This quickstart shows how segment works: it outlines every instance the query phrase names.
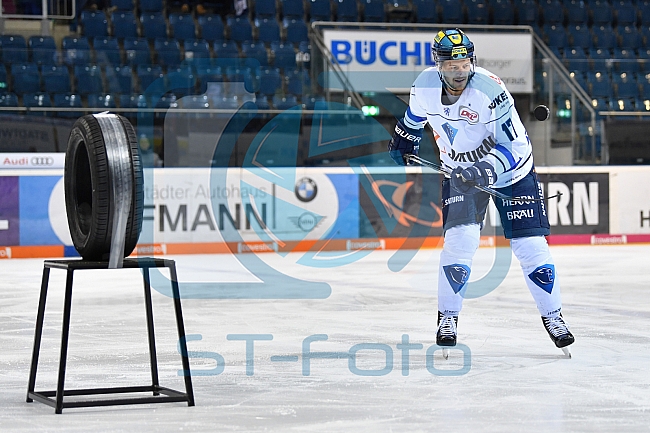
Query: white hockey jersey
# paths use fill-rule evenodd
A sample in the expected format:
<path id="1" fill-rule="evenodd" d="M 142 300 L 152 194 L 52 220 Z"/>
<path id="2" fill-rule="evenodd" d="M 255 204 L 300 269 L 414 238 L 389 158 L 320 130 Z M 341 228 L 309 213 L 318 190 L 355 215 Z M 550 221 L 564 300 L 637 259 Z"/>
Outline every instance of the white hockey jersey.
<path id="1" fill-rule="evenodd" d="M 498 177 L 494 187 L 501 188 L 515 183 L 529 173 L 533 165 L 532 148 L 527 132 L 519 117 L 514 105 L 514 100 L 500 78 L 485 69 L 477 67 L 474 75 L 457 101 L 451 105 L 442 105 L 442 83 L 436 68 L 432 67 L 423 71 L 415 81 L 411 89 L 409 106 L 405 115 L 404 122 L 407 127 L 415 129 L 422 129 L 427 121 L 432 127 L 442 163 L 452 169 L 458 166 L 467 167 L 480 160 L 488 161 L 494 166 Z"/>

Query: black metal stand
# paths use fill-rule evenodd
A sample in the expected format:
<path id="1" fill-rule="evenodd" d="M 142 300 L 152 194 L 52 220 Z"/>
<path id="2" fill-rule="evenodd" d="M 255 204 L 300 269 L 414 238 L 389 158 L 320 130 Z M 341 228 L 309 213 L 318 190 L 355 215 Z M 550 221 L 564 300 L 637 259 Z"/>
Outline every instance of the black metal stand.
<path id="1" fill-rule="evenodd" d="M 147 258 L 127 259 L 123 261 L 123 268 L 141 268 L 143 272 L 146 311 L 151 368 L 152 384 L 148 386 L 138 386 L 68 390 L 64 390 L 72 295 L 73 274 L 75 270 L 108 269 L 108 262 L 93 262 L 76 259 L 70 260 L 45 260 L 35 331 L 34 342 L 26 402 L 36 400 L 55 408 L 55 413 L 60 414 L 64 408 L 121 405 L 172 402 L 187 402 L 189 406 L 194 406 L 194 400 L 181 306 L 179 289 L 174 260 Z M 185 384 L 185 392 L 176 391 L 159 385 L 149 269 L 156 267 L 167 267 L 170 271 L 172 289 Z M 50 271 L 52 269 L 65 269 L 67 273 L 57 388 L 55 391 L 35 391 L 35 386 Z M 138 393 L 151 392 L 152 396 L 106 399 L 64 401 L 64 397 L 73 396 L 82 396 L 104 394 Z"/>

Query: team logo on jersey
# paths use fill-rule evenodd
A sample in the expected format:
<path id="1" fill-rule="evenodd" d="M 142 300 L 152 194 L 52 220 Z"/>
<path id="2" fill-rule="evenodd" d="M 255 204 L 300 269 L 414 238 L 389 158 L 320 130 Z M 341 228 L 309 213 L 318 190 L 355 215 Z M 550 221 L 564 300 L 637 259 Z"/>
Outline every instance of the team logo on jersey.
<path id="1" fill-rule="evenodd" d="M 453 144 L 454 139 L 458 131 L 459 130 L 453 127 L 448 123 L 446 123 L 441 126 L 448 137 L 451 145 L 452 144 Z"/>
<path id="2" fill-rule="evenodd" d="M 450 109 L 447 107 L 445 107 L 444 110 L 443 109 L 445 115 L 448 116 L 449 116 L 450 112 Z"/>
<path id="3" fill-rule="evenodd" d="M 506 91 L 501 92 L 498 96 L 494 98 L 488 107 L 492 110 L 499 106 L 503 103 L 507 102 L 509 99 L 507 95 Z"/>
<path id="4" fill-rule="evenodd" d="M 489 75 L 489 77 L 495 81 L 500 85 L 502 84 L 502 80 L 498 77 L 494 75 Z"/>
<path id="5" fill-rule="evenodd" d="M 463 289 L 467 282 L 469 278 L 470 273 L 470 269 L 468 266 L 460 264 L 451 264 L 453 265 L 443 266 L 443 270 L 452 289 L 456 294 Z"/>
<path id="6" fill-rule="evenodd" d="M 552 291 L 554 283 L 554 276 L 555 270 L 553 264 L 547 264 L 537 267 L 533 272 L 528 275 L 532 282 L 546 292 L 550 294 Z"/>
<path id="7" fill-rule="evenodd" d="M 460 118 L 466 119 L 470 124 L 474 124 L 478 122 L 479 118 L 479 114 L 473 110 L 466 106 L 460 106 L 459 110 L 459 114 Z"/>

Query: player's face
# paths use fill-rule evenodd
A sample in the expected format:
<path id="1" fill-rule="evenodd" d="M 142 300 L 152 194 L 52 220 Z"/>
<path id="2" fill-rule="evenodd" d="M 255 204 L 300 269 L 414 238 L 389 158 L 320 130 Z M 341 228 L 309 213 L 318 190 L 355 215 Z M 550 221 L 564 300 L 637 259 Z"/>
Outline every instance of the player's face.
<path id="1" fill-rule="evenodd" d="M 464 89 L 467 86 L 468 80 L 472 65 L 470 59 L 461 59 L 457 60 L 447 60 L 442 62 L 440 71 L 441 71 L 447 84 L 450 88 L 452 94 L 460 94 Z"/>

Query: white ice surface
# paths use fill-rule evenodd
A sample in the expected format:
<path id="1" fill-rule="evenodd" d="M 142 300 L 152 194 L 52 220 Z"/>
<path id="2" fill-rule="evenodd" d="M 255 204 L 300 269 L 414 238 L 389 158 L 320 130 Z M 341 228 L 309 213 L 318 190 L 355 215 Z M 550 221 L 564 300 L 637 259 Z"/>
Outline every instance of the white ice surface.
<path id="1" fill-rule="evenodd" d="M 264 260 L 283 273 L 331 284 L 332 294 L 326 299 L 300 300 L 253 300 L 183 299 L 186 334 L 200 334 L 202 339 L 188 342 L 189 351 L 216 352 L 226 361 L 222 374 L 193 377 L 196 407 L 180 403 L 69 409 L 56 416 L 53 409 L 39 402 L 25 403 L 43 259 L 19 259 L 0 261 L 0 432 L 222 432 L 226 431 L 393 432 L 648 432 L 650 428 L 650 246 L 552 247 L 562 287 L 565 317 L 576 337 L 572 359 L 566 359 L 548 338 L 515 259 L 507 277 L 497 290 L 479 299 L 466 299 L 459 321 L 459 342 L 469 347 L 468 372 L 457 376 L 434 375 L 427 368 L 425 352 L 435 341 L 437 264 L 440 250 L 421 250 L 401 272 L 391 272 L 386 264 L 393 251 L 379 251 L 354 264 L 340 268 L 318 269 L 296 265 L 297 253 L 282 257 L 266 254 Z M 141 276 L 137 270 L 75 271 L 66 389 L 150 384 Z M 358 343 L 381 343 L 391 347 L 393 365 L 388 375 L 365 377 L 352 372 L 348 359 L 311 359 L 309 376 L 303 375 L 302 340 L 314 334 L 327 334 L 328 340 L 311 343 L 313 352 L 347 352 Z M 52 269 L 36 391 L 56 389 L 65 271 Z M 161 385 L 183 390 L 171 299 L 154 291 L 153 298 Z M 232 256 L 175 256 L 180 281 L 256 281 Z M 386 369 L 386 354 L 381 350 L 361 350 L 355 357 L 358 370 Z M 272 340 L 254 342 L 253 375 L 246 375 L 246 342 L 232 340 L 232 334 L 272 334 Z M 447 362 L 439 349 L 434 354 L 433 366 L 438 370 L 464 368 L 463 352 L 453 349 Z M 408 375 L 404 375 L 401 350 L 396 347 L 404 335 L 424 349 L 410 351 Z M 482 248 L 476 258 L 475 277 L 488 269 L 492 253 Z M 215 361 L 194 356 L 189 360 L 194 370 L 215 368 Z M 271 356 L 298 356 L 298 362 L 273 362 Z"/>

